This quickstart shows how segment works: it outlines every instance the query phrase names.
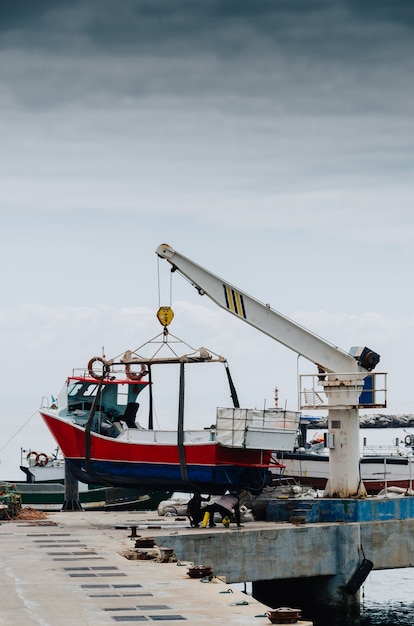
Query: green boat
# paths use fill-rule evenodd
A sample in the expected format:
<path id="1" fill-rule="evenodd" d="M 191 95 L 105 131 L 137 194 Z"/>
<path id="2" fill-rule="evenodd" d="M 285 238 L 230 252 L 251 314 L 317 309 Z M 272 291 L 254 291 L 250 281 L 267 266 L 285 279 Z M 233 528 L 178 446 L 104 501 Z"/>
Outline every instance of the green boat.
<path id="1" fill-rule="evenodd" d="M 65 462 L 58 449 L 51 455 L 41 452 L 21 450 L 21 463 L 20 468 L 26 475 L 26 481 L 12 481 L 13 486 L 21 496 L 21 504 L 42 511 L 61 511 L 66 501 L 65 492 Z M 172 491 L 163 490 L 151 491 L 118 487 L 108 487 L 100 485 L 88 485 L 78 481 L 78 500 L 80 507 L 84 510 L 156 510 L 160 502 L 171 496 Z"/>

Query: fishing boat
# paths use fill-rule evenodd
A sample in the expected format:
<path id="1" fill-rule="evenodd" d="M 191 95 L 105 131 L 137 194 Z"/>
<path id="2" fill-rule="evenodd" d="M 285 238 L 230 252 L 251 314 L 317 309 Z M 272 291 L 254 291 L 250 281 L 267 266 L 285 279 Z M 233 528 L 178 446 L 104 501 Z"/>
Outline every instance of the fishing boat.
<path id="1" fill-rule="evenodd" d="M 375 495 L 391 486 L 412 491 L 414 476 L 414 458 L 413 453 L 414 435 L 407 434 L 404 443 L 397 441 L 395 445 L 385 446 L 373 446 L 363 445 L 359 463 L 360 476 L 368 494 Z M 325 487 L 329 476 L 329 451 L 323 434 L 315 434 L 310 441 L 306 442 L 307 426 L 313 424 L 306 419 L 300 419 L 301 426 L 297 444 L 294 451 L 279 451 L 275 452 L 276 457 L 285 465 L 285 476 L 290 477 L 298 481 L 303 485 L 307 485 L 322 491 Z"/>
<path id="2" fill-rule="evenodd" d="M 20 469 L 26 476 L 26 481 L 12 481 L 16 490 L 21 496 L 21 504 L 42 511 L 60 511 L 65 504 L 65 460 L 58 447 L 52 454 L 40 453 L 33 450 L 21 450 L 21 462 Z M 131 489 L 81 483 L 78 483 L 78 498 L 80 507 L 84 510 L 156 510 L 160 501 L 170 496 L 172 492 L 168 491 L 150 491 L 144 492 L 138 489 Z"/>
<path id="3" fill-rule="evenodd" d="M 80 482 L 118 487 L 189 492 L 200 491 L 218 495 L 230 488 L 260 492 L 269 481 L 273 449 L 293 450 L 300 414 L 279 409 L 241 409 L 226 359 L 205 348 L 194 349 L 185 342 L 171 335 L 164 324 L 164 332 L 134 351 L 128 350 L 116 358 L 93 357 L 86 367 L 76 370 L 68 377 L 56 399 L 44 398 L 39 412 L 60 448 L 71 471 Z M 192 429 L 184 427 L 185 399 L 185 373 L 187 367 L 211 366 L 217 363 L 224 367 L 233 403 L 233 407 L 219 407 L 209 421 L 210 426 Z M 178 408 L 175 428 L 170 430 L 154 428 L 154 370 L 162 366 L 177 367 L 179 371 Z M 139 400 L 144 393 L 148 394 L 148 426 L 144 427 L 138 418 Z M 179 345 L 191 350 L 178 354 Z M 161 350 L 167 348 L 168 355 L 163 357 Z M 144 355 L 144 345 L 150 354 Z M 273 467 L 282 468 L 281 464 L 277 463 Z M 209 385 L 206 374 L 204 384 Z"/>

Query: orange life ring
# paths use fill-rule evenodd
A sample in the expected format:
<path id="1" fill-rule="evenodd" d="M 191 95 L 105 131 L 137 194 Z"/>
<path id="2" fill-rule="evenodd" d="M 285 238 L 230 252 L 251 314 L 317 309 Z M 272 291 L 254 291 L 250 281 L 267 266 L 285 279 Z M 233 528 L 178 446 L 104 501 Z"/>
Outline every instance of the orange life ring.
<path id="1" fill-rule="evenodd" d="M 33 451 L 30 451 L 27 455 L 26 457 L 27 461 L 31 461 L 30 460 L 32 457 L 37 458 L 37 452 Z"/>
<path id="2" fill-rule="evenodd" d="M 103 372 L 104 376 L 107 376 L 109 372 L 109 366 L 105 360 L 101 357 L 94 357 L 89 360 L 88 365 L 88 372 L 90 376 L 98 380 L 102 379 L 102 375 Z M 102 368 L 102 373 L 99 373 L 95 373 L 94 369 L 93 371 L 93 366 L 95 362 L 99 362 L 102 363 Z"/>
<path id="3" fill-rule="evenodd" d="M 127 363 L 126 365 L 125 363 L 125 373 L 127 378 L 131 380 L 137 381 L 141 380 L 144 376 L 148 374 L 148 370 L 146 369 L 144 364 L 140 364 L 141 370 L 140 372 L 132 372 L 130 368 L 131 368 L 131 364 Z"/>
<path id="4" fill-rule="evenodd" d="M 49 458 L 45 453 L 38 453 L 36 457 L 36 465 L 42 467 L 48 464 Z"/>

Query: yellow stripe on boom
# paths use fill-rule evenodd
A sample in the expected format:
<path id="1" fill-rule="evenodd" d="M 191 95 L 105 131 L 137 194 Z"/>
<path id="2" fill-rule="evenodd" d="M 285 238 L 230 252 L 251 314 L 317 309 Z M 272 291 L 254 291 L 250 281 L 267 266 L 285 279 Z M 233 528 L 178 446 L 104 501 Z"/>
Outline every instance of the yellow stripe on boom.
<path id="1" fill-rule="evenodd" d="M 242 294 L 241 294 L 232 288 L 227 285 L 223 284 L 224 291 L 226 304 L 228 310 L 234 314 L 245 319 L 246 317 L 243 298 Z"/>

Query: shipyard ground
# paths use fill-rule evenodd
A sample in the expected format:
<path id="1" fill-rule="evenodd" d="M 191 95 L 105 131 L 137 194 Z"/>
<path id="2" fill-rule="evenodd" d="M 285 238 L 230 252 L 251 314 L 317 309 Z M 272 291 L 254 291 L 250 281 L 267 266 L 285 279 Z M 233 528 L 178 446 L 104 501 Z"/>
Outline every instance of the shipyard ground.
<path id="1" fill-rule="evenodd" d="M 199 533 L 203 535 L 213 531 L 208 529 L 190 529 L 185 518 L 163 518 L 152 512 L 62 512 L 49 514 L 45 520 L 21 521 L 0 521 L 1 550 L 0 555 L 0 624 L 6 626 L 83 626 L 162 622 L 172 624 L 225 625 L 270 624 L 265 614 L 270 608 L 227 584 L 220 576 L 220 571 L 215 571 L 212 578 L 192 579 L 188 576 L 188 568 L 197 563 L 182 562 L 168 549 L 163 550 L 157 537 Z M 155 538 L 156 547 L 152 549 L 136 548 L 136 536 Z M 233 534 L 239 531 L 219 526 L 213 532 Z M 299 621 L 299 626 L 311 626 L 311 622 Z M 266 523 L 252 522 L 258 528 Z"/>

